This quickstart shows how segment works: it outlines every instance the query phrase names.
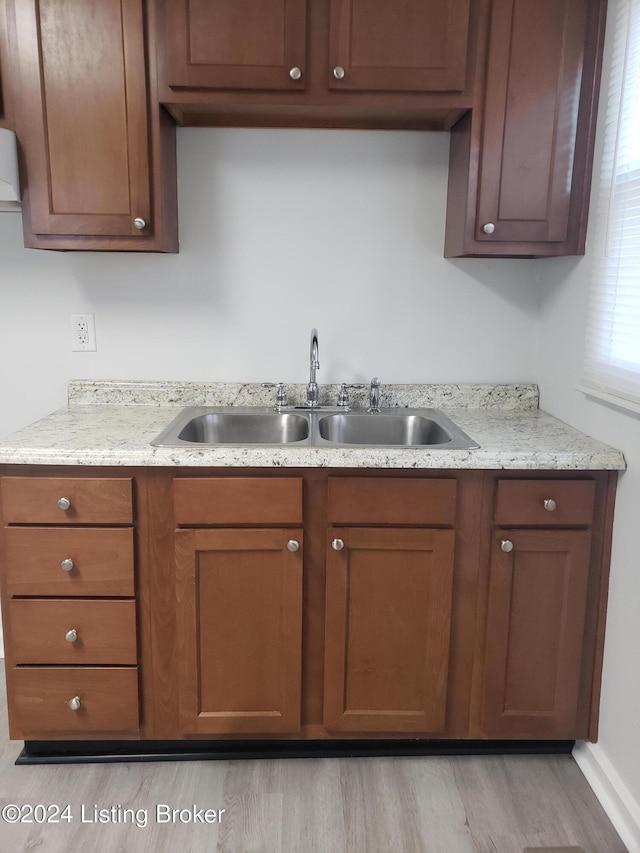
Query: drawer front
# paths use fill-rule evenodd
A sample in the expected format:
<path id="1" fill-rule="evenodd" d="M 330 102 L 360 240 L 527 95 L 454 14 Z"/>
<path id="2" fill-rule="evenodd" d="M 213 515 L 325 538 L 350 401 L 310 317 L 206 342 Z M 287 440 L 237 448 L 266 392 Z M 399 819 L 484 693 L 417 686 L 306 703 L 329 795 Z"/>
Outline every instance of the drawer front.
<path id="1" fill-rule="evenodd" d="M 342 478 L 328 478 L 328 522 L 335 524 L 408 524 L 452 526 L 455 521 L 456 493 L 456 479 L 439 479 L 417 480 L 401 478 L 384 478 L 346 477 Z"/>
<path id="2" fill-rule="evenodd" d="M 134 554 L 132 529 L 15 528 L 4 529 L 5 551 L 4 569 L 8 596 L 134 596 Z M 66 560 L 71 560 L 73 566 L 67 571 L 62 567 L 70 568 Z"/>
<path id="3" fill-rule="evenodd" d="M 175 478 L 174 483 L 174 504 L 176 525 L 233 524 L 302 524 L 302 479 L 294 477 L 257 478 L 222 478 Z"/>
<path id="4" fill-rule="evenodd" d="M 498 482 L 495 516 L 495 524 L 509 526 L 527 525 L 548 527 L 553 526 L 584 526 L 592 524 L 595 495 L 595 482 L 591 480 L 502 480 Z"/>
<path id="5" fill-rule="evenodd" d="M 9 711 L 11 737 L 21 739 L 45 739 L 51 736 L 90 736 L 115 733 L 135 733 L 139 727 L 138 694 L 138 668 L 95 667 L 14 667 L 10 673 Z M 78 710 L 72 710 L 68 703 L 77 697 L 80 701 Z"/>
<path id="6" fill-rule="evenodd" d="M 133 520 L 132 497 L 132 478 L 21 477 L 4 477 L 0 483 L 4 524 L 131 524 Z M 66 498 L 70 506 L 67 510 L 59 508 L 58 501 Z"/>
<path id="7" fill-rule="evenodd" d="M 136 618 L 134 601 L 102 601 L 74 599 L 40 600 L 36 599 L 14 600 L 9 601 L 9 638 L 7 647 L 11 649 L 14 664 L 94 664 L 133 665 L 137 664 L 136 645 Z"/>

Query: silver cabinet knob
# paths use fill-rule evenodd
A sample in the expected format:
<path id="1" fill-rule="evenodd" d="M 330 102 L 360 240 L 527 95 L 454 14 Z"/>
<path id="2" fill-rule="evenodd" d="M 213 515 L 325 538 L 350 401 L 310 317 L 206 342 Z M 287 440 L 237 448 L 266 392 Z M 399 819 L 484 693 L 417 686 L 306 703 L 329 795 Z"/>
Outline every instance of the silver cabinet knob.
<path id="1" fill-rule="evenodd" d="M 68 705 L 71 710 L 76 711 L 80 710 L 81 704 L 81 700 L 79 696 L 76 696 L 68 701 Z"/>
<path id="2" fill-rule="evenodd" d="M 334 539 L 333 538 L 331 545 L 334 550 L 339 551 L 343 549 L 345 544 L 343 540 L 338 538 Z"/>
<path id="3" fill-rule="evenodd" d="M 136 229 L 141 230 L 145 228 L 147 223 L 146 223 L 145 219 L 140 217 L 136 217 L 133 222 L 134 226 Z"/>
<path id="4" fill-rule="evenodd" d="M 508 553 L 512 552 L 514 547 L 513 542 L 509 540 L 502 540 L 500 546 L 502 551 Z"/>
<path id="5" fill-rule="evenodd" d="M 68 572 L 72 571 L 74 567 L 74 563 L 72 559 L 66 558 L 61 562 L 60 566 L 63 571 Z"/>
<path id="6" fill-rule="evenodd" d="M 299 80 L 302 76 L 302 70 L 298 67 L 292 67 L 289 72 L 290 78 L 295 81 Z"/>
<path id="7" fill-rule="evenodd" d="M 298 551 L 300 546 L 298 541 L 293 539 L 288 541 L 287 545 L 287 549 L 291 552 L 296 552 Z"/>
<path id="8" fill-rule="evenodd" d="M 556 500 L 551 499 L 545 499 L 543 502 L 544 509 L 550 512 L 556 511 L 557 506 Z"/>
<path id="9" fill-rule="evenodd" d="M 336 66 L 333 70 L 333 74 L 334 78 L 338 80 L 342 80 L 345 76 L 345 69 L 341 66 Z"/>
<path id="10" fill-rule="evenodd" d="M 58 508 L 63 511 L 68 511 L 71 507 L 71 503 L 69 499 L 65 497 L 61 497 L 57 502 Z"/>
<path id="11" fill-rule="evenodd" d="M 490 235 L 494 233 L 495 231 L 495 224 L 490 222 L 485 224 L 482 227 L 482 231 L 486 234 Z"/>
<path id="12" fill-rule="evenodd" d="M 65 633 L 65 640 L 70 643 L 75 643 L 78 638 L 78 634 L 76 629 L 71 629 Z"/>

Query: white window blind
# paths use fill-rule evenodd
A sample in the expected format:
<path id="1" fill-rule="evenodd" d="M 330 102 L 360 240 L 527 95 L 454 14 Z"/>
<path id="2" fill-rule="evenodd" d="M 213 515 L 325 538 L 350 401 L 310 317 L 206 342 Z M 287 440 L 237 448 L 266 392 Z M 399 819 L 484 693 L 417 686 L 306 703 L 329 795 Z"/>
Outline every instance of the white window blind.
<path id="1" fill-rule="evenodd" d="M 584 392 L 640 412 L 640 0 L 614 0 L 615 30 L 613 57 L 607 104 L 605 140 L 594 243 L 594 260 L 586 337 L 584 376 L 579 386 Z"/>

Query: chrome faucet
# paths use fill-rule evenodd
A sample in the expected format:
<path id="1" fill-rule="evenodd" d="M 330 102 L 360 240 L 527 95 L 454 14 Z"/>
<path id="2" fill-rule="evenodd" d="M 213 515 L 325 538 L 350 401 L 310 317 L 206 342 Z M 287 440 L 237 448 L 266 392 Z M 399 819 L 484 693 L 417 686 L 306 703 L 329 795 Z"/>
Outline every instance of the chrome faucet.
<path id="1" fill-rule="evenodd" d="M 380 389 L 381 381 L 379 377 L 375 377 L 371 380 L 370 391 L 370 395 L 368 411 L 370 413 L 380 413 Z"/>
<path id="2" fill-rule="evenodd" d="M 307 389 L 307 398 L 306 403 L 307 407 L 314 408 L 319 407 L 318 392 L 318 386 L 316 380 L 316 371 L 320 366 L 318 359 L 318 330 L 312 327 L 310 341 L 310 377 Z"/>

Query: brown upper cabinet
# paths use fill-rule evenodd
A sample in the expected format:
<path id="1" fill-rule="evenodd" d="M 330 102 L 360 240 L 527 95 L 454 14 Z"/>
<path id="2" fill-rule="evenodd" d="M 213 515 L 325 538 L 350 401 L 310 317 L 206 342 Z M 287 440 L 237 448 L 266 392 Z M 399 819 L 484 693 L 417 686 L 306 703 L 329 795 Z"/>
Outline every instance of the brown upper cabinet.
<path id="1" fill-rule="evenodd" d="M 307 0 L 262 0 L 257 4 L 251 0 L 176 0 L 166 5 L 166 41 L 167 83 L 172 88 L 239 89 L 272 90 L 305 88 Z"/>
<path id="2" fill-rule="evenodd" d="M 23 155 L 23 215 L 26 246 L 65 249 L 177 251 L 177 217 L 175 211 L 175 131 L 168 116 L 163 117 L 148 83 L 143 0 L 88 0 L 82 3 L 60 3 L 55 0 L 8 0 L 9 21 L 15 25 L 14 66 L 19 77 L 20 107 L 16 112 L 16 128 Z"/>
<path id="3" fill-rule="evenodd" d="M 492 0 L 486 67 L 478 69 L 474 108 L 452 130 L 445 256 L 470 256 L 495 256 L 528 257 L 584 254 L 606 2 L 602 0 Z"/>
<path id="4" fill-rule="evenodd" d="M 470 48 L 476 41 L 469 36 L 476 23 L 471 14 L 471 0 L 406 0 L 400 5 L 381 0 L 263 0 L 258 4 L 242 0 L 156 0 L 161 48 L 159 60 L 160 96 L 180 125 L 237 125 L 335 127 L 415 127 L 427 129 L 448 129 L 472 103 Z"/>

